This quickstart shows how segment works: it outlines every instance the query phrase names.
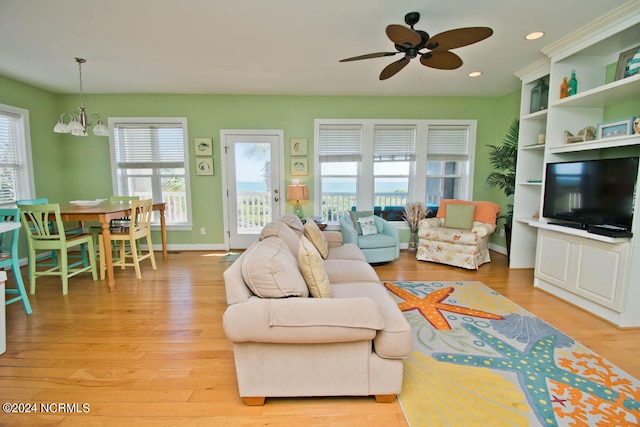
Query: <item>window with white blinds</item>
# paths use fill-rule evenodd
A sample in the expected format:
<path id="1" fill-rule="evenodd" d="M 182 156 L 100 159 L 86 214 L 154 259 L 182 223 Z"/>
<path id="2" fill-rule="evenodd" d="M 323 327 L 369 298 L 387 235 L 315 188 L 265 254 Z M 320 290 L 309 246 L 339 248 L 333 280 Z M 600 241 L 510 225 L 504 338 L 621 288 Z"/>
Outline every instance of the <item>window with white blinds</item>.
<path id="1" fill-rule="evenodd" d="M 111 133 L 112 168 L 116 193 L 122 196 L 137 196 L 143 199 L 152 199 L 157 202 L 162 201 L 166 203 L 165 215 L 167 225 L 189 225 L 191 216 L 188 165 L 187 124 L 185 118 L 109 118 Z M 154 222 L 159 222 L 159 218 L 154 218 Z"/>
<path id="2" fill-rule="evenodd" d="M 329 162 L 343 162 L 360 161 L 362 158 L 362 126 L 358 125 L 325 125 L 318 128 L 318 154 L 320 161 Z"/>
<path id="3" fill-rule="evenodd" d="M 28 111 L 26 110 L 0 104 L 0 205 L 13 205 L 17 200 L 33 198 L 33 181 L 28 128 Z"/>
<path id="4" fill-rule="evenodd" d="M 430 125 L 428 132 L 428 148 L 427 153 L 430 160 L 459 159 L 467 159 L 469 156 L 469 126 L 450 126 Z"/>
<path id="5" fill-rule="evenodd" d="M 421 201 L 430 205 L 437 205 L 442 198 L 470 199 L 472 192 L 473 160 L 475 149 L 476 120 L 332 119 L 315 119 L 316 183 L 314 215 L 321 216 L 329 223 L 336 223 L 340 216 L 352 209 L 363 210 L 372 210 L 383 217 L 392 217 L 385 211 L 396 211 L 410 201 Z"/>
<path id="6" fill-rule="evenodd" d="M 416 126 L 375 125 L 374 130 L 373 155 L 374 161 L 398 161 L 415 160 L 416 150 Z"/>

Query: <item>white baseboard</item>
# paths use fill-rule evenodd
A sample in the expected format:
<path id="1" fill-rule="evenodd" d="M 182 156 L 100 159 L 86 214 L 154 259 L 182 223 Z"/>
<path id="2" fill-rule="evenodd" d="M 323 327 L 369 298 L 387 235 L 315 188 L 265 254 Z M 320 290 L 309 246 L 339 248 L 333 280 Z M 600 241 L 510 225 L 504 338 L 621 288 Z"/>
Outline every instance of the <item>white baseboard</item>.
<path id="1" fill-rule="evenodd" d="M 506 247 L 498 245 L 491 243 L 489 243 L 489 249 L 504 255 L 507 255 L 507 252 Z"/>

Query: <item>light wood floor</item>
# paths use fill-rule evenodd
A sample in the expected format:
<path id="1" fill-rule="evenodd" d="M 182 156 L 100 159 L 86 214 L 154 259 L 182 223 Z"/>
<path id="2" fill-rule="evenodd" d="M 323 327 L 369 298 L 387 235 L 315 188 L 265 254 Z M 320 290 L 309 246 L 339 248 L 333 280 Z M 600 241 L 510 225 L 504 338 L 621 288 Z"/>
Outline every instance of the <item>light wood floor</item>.
<path id="1" fill-rule="evenodd" d="M 133 269 L 116 272 L 116 292 L 110 294 L 104 281 L 93 282 L 89 275 L 70 279 L 68 296 L 62 296 L 60 280 L 51 278 L 39 280 L 37 294 L 31 297 L 33 315 L 26 316 L 19 302 L 7 307 L 7 352 L 0 356 L 0 401 L 7 402 L 89 405 L 89 412 L 77 414 L 57 413 L 0 414 L 0 426 L 216 426 L 220 425 L 335 426 L 407 426 L 397 401 L 391 404 L 375 403 L 373 398 L 339 398 L 267 399 L 265 407 L 246 407 L 238 397 L 231 344 L 222 333 L 221 318 L 226 306 L 222 272 L 231 264 L 218 262 L 225 253 L 183 252 L 170 254 L 168 263 L 163 263 L 159 257 L 158 270 L 154 273 L 148 264 L 143 267 L 143 281 L 136 281 Z M 555 326 L 636 377 L 640 378 L 640 330 L 620 330 L 541 291 L 532 289 L 532 270 L 508 270 L 505 256 L 493 253 L 493 262 L 473 271 L 417 261 L 404 251 L 399 260 L 376 268 L 381 280 L 432 280 L 437 281 L 476 280 L 484 283 Z"/>

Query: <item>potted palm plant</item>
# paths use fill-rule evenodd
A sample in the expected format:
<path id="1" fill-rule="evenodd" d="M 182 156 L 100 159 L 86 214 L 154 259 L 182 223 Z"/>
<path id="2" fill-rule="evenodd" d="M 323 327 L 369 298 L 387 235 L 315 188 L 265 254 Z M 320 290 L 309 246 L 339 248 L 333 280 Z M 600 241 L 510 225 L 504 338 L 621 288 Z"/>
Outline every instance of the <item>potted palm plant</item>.
<path id="1" fill-rule="evenodd" d="M 488 188 L 492 188 L 496 187 L 502 190 L 507 197 L 513 195 L 515 190 L 515 184 L 519 127 L 519 119 L 514 119 L 507 131 L 502 141 L 501 145 L 486 145 L 489 149 L 489 160 L 494 169 L 488 176 L 486 180 Z M 505 219 L 505 234 L 508 258 L 510 253 L 511 234 L 511 230 L 513 218 L 513 203 L 507 206 L 507 213 L 498 217 L 498 220 Z"/>

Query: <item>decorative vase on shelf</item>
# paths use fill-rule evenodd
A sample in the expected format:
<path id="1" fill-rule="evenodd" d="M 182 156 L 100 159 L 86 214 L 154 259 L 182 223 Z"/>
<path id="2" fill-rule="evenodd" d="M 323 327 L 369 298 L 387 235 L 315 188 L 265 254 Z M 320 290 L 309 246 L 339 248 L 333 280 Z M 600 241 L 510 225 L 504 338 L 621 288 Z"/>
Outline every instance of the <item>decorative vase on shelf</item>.
<path id="1" fill-rule="evenodd" d="M 418 230 L 413 231 L 412 229 L 410 232 L 410 236 L 408 244 L 408 252 L 417 252 L 418 236 Z"/>
<path id="2" fill-rule="evenodd" d="M 578 84 L 575 72 L 575 70 L 572 70 L 571 77 L 569 81 L 569 90 L 568 95 L 571 96 L 577 94 L 577 86 Z"/>
<path id="3" fill-rule="evenodd" d="M 566 98 L 569 94 L 569 83 L 567 79 L 567 77 L 563 77 L 563 81 L 560 87 L 560 99 Z"/>

